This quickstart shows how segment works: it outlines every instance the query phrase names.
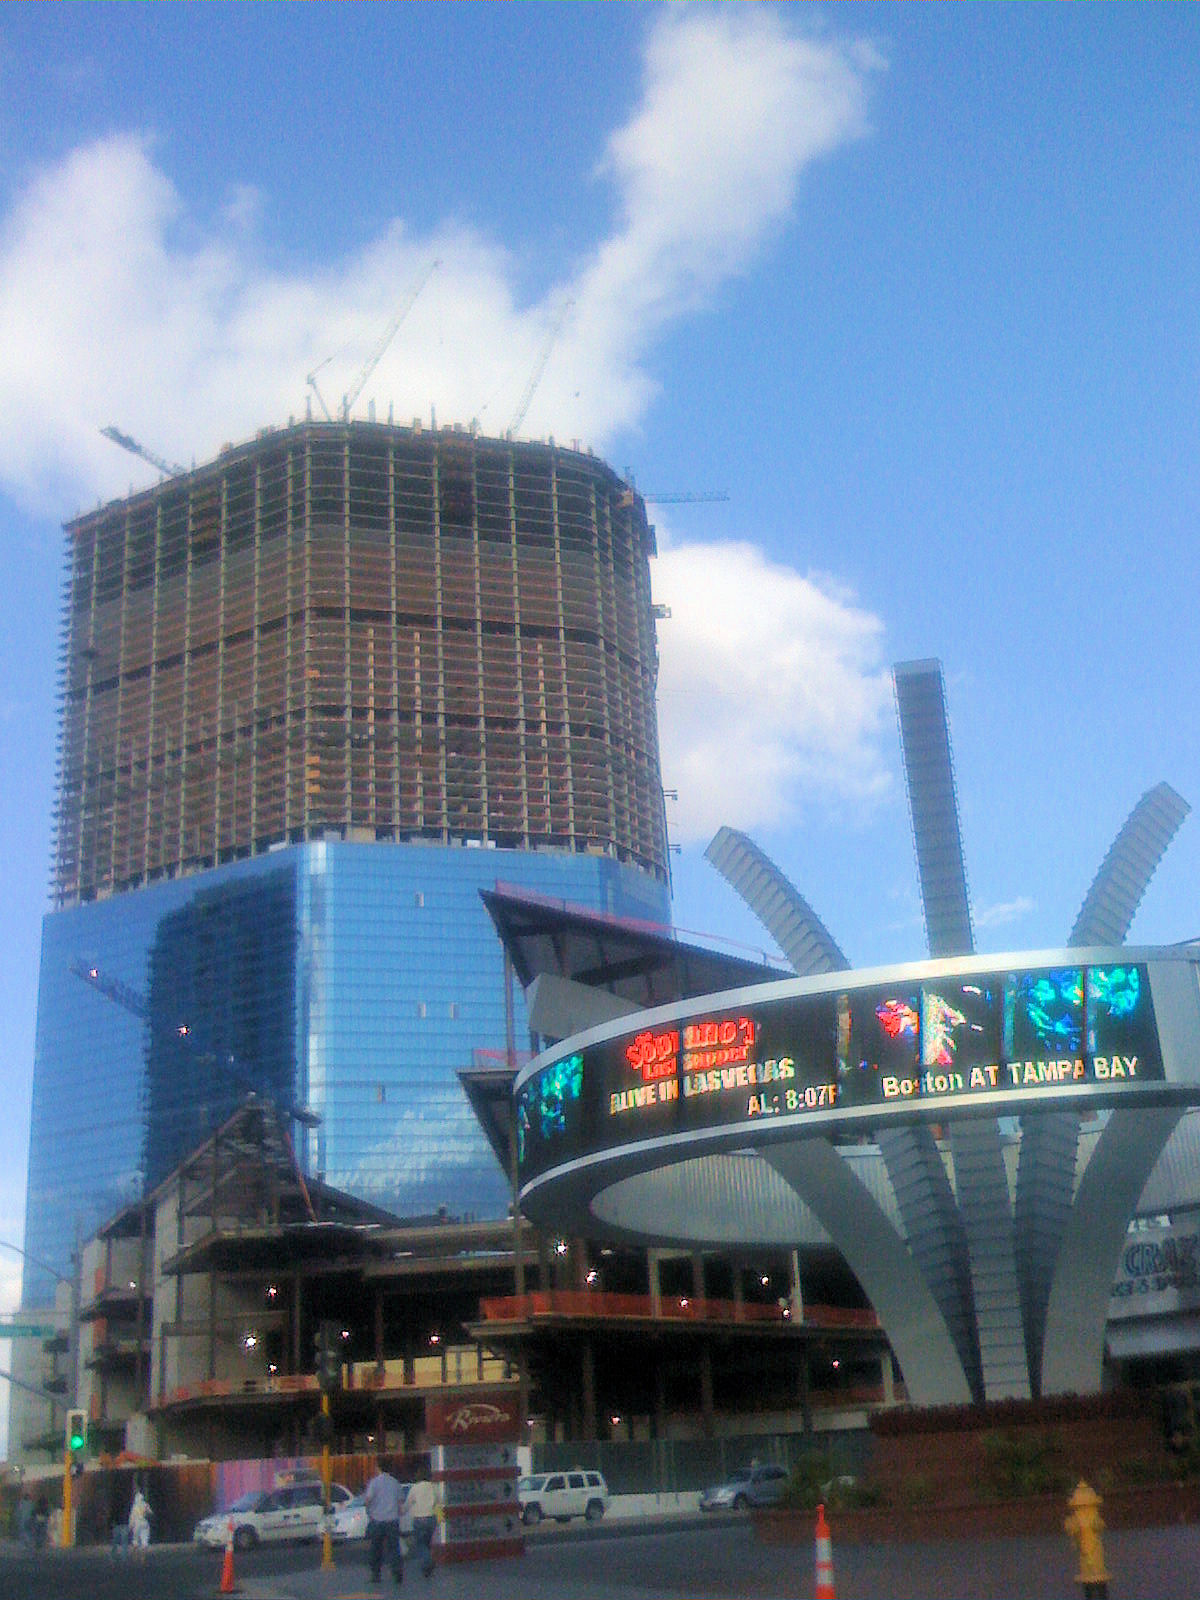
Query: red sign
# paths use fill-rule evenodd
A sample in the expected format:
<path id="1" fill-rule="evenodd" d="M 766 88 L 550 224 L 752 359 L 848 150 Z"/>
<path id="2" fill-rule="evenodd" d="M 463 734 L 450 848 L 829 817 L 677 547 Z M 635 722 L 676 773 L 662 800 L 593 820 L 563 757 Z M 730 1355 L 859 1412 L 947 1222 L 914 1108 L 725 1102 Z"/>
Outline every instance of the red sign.
<path id="1" fill-rule="evenodd" d="M 520 1431 L 519 1397 L 511 1391 L 492 1391 L 481 1394 L 431 1398 L 427 1400 L 426 1425 L 431 1442 L 448 1445 L 481 1442 L 505 1442 L 518 1439 Z"/>

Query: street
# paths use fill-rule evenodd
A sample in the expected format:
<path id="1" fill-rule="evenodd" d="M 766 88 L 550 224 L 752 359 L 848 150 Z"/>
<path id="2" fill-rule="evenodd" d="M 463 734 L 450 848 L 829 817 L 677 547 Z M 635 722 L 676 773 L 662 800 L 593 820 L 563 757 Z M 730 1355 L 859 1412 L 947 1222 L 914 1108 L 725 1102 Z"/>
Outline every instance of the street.
<path id="1" fill-rule="evenodd" d="M 441 1600 L 746 1600 L 808 1600 L 814 1589 L 814 1551 L 811 1543 L 785 1548 L 760 1546 L 746 1520 L 731 1518 L 722 1522 L 630 1530 L 626 1525 L 535 1534 L 523 1558 L 440 1569 L 428 1583 L 410 1566 L 403 1592 L 436 1595 Z M 994 1539 L 887 1546 L 838 1547 L 834 1523 L 834 1567 L 838 1600 L 1071 1600 L 1078 1596 L 1071 1550 L 1065 1538 Z M 36 1558 L 5 1546 L 0 1552 L 0 1595 L 5 1600 L 210 1600 L 218 1591 L 221 1555 L 187 1546 L 152 1547 L 144 1564 L 115 1559 L 106 1551 L 47 1552 Z M 322 1572 L 317 1549 L 285 1546 L 238 1556 L 235 1581 L 243 1600 L 361 1600 L 393 1590 L 390 1578 L 376 1589 L 369 1581 L 361 1547 L 337 1548 L 334 1572 Z M 1105 1536 L 1112 1600 L 1194 1600 L 1200 1560 L 1200 1528 L 1180 1527 L 1110 1533 Z"/>

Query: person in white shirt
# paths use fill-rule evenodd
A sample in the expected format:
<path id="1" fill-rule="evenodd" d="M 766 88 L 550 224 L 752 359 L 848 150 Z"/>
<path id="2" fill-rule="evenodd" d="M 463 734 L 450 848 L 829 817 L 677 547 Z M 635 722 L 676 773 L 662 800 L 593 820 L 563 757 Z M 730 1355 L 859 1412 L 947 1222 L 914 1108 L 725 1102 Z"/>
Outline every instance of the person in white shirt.
<path id="1" fill-rule="evenodd" d="M 423 1472 L 412 1484 L 407 1495 L 404 1508 L 406 1517 L 411 1517 L 415 1547 L 422 1557 L 422 1569 L 426 1578 L 430 1578 L 435 1570 L 432 1543 L 437 1524 L 438 1492 L 427 1472 Z"/>
<path id="2" fill-rule="evenodd" d="M 150 1507 L 139 1486 L 134 1493 L 128 1518 L 129 1542 L 134 1552 L 144 1552 L 150 1543 Z"/>

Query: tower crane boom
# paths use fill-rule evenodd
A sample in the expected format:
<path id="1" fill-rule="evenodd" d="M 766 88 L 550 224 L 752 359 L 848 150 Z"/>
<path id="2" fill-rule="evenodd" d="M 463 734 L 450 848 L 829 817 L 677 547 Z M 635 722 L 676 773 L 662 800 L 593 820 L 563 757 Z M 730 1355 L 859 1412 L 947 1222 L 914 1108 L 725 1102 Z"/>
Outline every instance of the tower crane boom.
<path id="1" fill-rule="evenodd" d="M 434 259 L 421 272 L 406 294 L 354 382 L 343 398 L 341 408 L 341 421 L 349 421 L 350 410 L 373 373 L 396 334 L 432 275 L 442 264 L 441 259 Z M 309 382 L 321 400 L 320 394 L 313 382 L 315 373 L 309 375 Z"/>
<path id="2" fill-rule="evenodd" d="M 158 469 L 164 476 L 171 477 L 184 474 L 187 470 L 183 465 L 171 463 L 143 446 L 136 440 L 113 425 L 109 425 L 100 429 L 101 434 L 126 451 L 137 456 Z"/>
<path id="3" fill-rule="evenodd" d="M 574 308 L 575 300 L 568 300 L 560 307 L 551 324 L 530 377 L 507 430 L 508 435 L 514 435 L 523 421 L 536 390 L 544 373 L 554 346 L 570 313 Z"/>

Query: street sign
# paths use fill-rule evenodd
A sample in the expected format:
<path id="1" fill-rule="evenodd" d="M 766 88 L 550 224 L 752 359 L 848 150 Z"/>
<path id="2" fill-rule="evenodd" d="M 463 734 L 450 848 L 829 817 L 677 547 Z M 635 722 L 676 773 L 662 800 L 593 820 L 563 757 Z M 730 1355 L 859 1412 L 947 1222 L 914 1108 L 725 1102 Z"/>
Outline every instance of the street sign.
<path id="1" fill-rule="evenodd" d="M 59 1330 L 51 1326 L 39 1325 L 0 1321 L 0 1340 L 5 1340 L 19 1338 L 29 1338 L 46 1339 L 54 1337 Z"/>

